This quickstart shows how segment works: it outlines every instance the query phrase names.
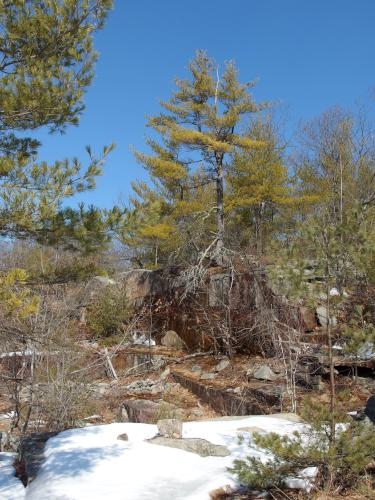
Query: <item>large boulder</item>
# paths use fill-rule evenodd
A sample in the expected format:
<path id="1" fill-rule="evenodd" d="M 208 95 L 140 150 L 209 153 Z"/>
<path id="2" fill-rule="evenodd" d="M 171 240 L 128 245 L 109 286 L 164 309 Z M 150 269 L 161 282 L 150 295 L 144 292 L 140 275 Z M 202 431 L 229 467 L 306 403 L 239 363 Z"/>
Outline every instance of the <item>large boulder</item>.
<path id="1" fill-rule="evenodd" d="M 164 282 L 159 273 L 155 271 L 144 269 L 135 269 L 118 274 L 117 278 L 124 286 L 126 296 L 129 302 L 136 305 L 140 305 L 144 302 L 146 298 L 153 297 L 163 294 L 165 287 Z"/>
<path id="2" fill-rule="evenodd" d="M 163 401 L 159 402 L 143 399 L 138 399 L 134 400 L 128 400 L 123 403 L 120 412 L 122 421 L 126 421 L 136 423 L 146 423 L 153 424 L 162 418 L 168 416 L 179 417 L 181 414 L 181 410 L 174 404 Z"/>
<path id="3" fill-rule="evenodd" d="M 158 408 L 158 403 L 148 400 L 141 399 L 137 400 L 129 400 L 124 402 L 122 406 L 122 411 L 126 410 L 127 417 L 129 422 L 138 423 L 155 423 L 157 418 Z"/>
<path id="4" fill-rule="evenodd" d="M 166 347 L 174 348 L 179 349 L 186 349 L 186 345 L 179 335 L 174 331 L 170 330 L 165 333 L 165 334 L 161 340 L 161 344 Z"/>
<path id="5" fill-rule="evenodd" d="M 189 452 L 197 454 L 202 457 L 214 456 L 215 457 L 225 457 L 231 454 L 226 446 L 213 444 L 206 440 L 198 438 L 190 438 L 180 439 L 168 438 L 160 436 L 157 436 L 147 441 L 150 443 L 158 445 L 163 446 L 180 449 Z"/>

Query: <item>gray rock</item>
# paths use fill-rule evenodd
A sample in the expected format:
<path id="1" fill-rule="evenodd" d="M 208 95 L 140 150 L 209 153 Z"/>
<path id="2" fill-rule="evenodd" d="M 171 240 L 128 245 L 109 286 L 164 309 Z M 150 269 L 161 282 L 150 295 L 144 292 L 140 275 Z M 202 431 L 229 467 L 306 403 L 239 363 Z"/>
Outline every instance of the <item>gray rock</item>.
<path id="1" fill-rule="evenodd" d="M 182 429 L 183 425 L 181 421 L 177 419 L 162 419 L 157 422 L 157 426 L 159 435 L 163 437 L 179 439 L 183 438 L 182 437 Z"/>
<path id="2" fill-rule="evenodd" d="M 86 306 L 91 303 L 94 299 L 104 293 L 107 287 L 113 287 L 118 284 L 113 279 L 103 276 L 96 276 L 91 278 L 86 287 L 83 302 L 83 306 L 80 307 L 79 316 L 82 323 L 86 323 Z"/>
<path id="3" fill-rule="evenodd" d="M 5 431 L 0 431 L 0 451 L 3 452 L 8 449 L 9 439 L 9 433 Z"/>
<path id="4" fill-rule="evenodd" d="M 337 321 L 336 317 L 332 316 L 328 319 L 328 312 L 326 307 L 324 306 L 318 306 L 316 309 L 316 313 L 318 318 L 319 324 L 322 326 L 328 326 L 329 324 L 333 327 L 337 325 Z"/>
<path id="5" fill-rule="evenodd" d="M 262 429 L 262 428 L 255 426 L 245 426 L 247 427 L 243 427 L 236 429 L 240 432 L 255 433 L 264 434 L 267 432 Z"/>
<path id="6" fill-rule="evenodd" d="M 124 406 L 122 406 L 119 408 L 118 415 L 118 421 L 121 422 L 129 422 L 129 416 L 127 412 L 127 411 Z"/>
<path id="7" fill-rule="evenodd" d="M 99 382 L 93 386 L 93 388 L 95 395 L 99 396 L 103 396 L 104 395 L 111 390 L 111 386 L 110 383 L 104 382 Z"/>
<path id="8" fill-rule="evenodd" d="M 163 384 L 159 381 L 155 381 L 148 379 L 144 380 L 139 380 L 132 382 L 126 386 L 126 392 L 131 393 L 137 394 L 138 393 L 147 393 L 156 394 L 163 391 Z"/>
<path id="9" fill-rule="evenodd" d="M 225 358 L 224 358 L 214 367 L 213 371 L 218 372 L 219 372 L 225 369 L 230 366 L 230 362 L 229 359 Z"/>
<path id="10" fill-rule="evenodd" d="M 201 380 L 210 380 L 215 379 L 216 375 L 216 373 L 204 372 L 206 373 L 203 373 L 200 377 Z"/>
<path id="11" fill-rule="evenodd" d="M 138 423 L 147 423 L 154 424 L 165 416 L 180 417 L 179 408 L 175 405 L 164 401 L 158 402 L 142 399 L 135 400 L 128 400 L 123 403 L 122 407 L 127 413 L 129 422 Z"/>
<path id="12" fill-rule="evenodd" d="M 359 377 L 359 375 L 356 379 L 356 381 L 357 383 L 365 386 L 367 385 L 371 386 L 375 385 L 375 379 L 374 379 L 370 377 Z"/>
<path id="13" fill-rule="evenodd" d="M 368 341 L 363 344 L 358 350 L 358 356 L 362 359 L 371 359 L 375 356 L 374 349 L 374 343 Z"/>
<path id="14" fill-rule="evenodd" d="M 197 438 L 176 439 L 161 437 L 158 436 L 148 440 L 149 443 L 158 445 L 163 446 L 180 449 L 189 452 L 194 453 L 202 457 L 214 456 L 217 457 L 225 457 L 231 454 L 226 446 L 218 445 L 213 444 L 206 440 Z"/>
<path id="15" fill-rule="evenodd" d="M 128 441 L 128 435 L 125 433 L 123 433 L 117 436 L 118 441 L 119 440 L 126 441 Z"/>
<path id="16" fill-rule="evenodd" d="M 202 370 L 200 366 L 198 365 L 194 365 L 191 367 L 191 371 L 194 373 L 198 373 L 203 371 Z"/>
<path id="17" fill-rule="evenodd" d="M 227 273 L 221 273 L 213 274 L 209 277 L 208 290 L 208 298 L 210 307 L 222 307 L 225 300 L 228 295 L 230 290 L 231 282 L 232 278 L 229 272 Z"/>
<path id="18" fill-rule="evenodd" d="M 256 379 L 260 380 L 273 381 L 277 378 L 277 376 L 271 369 L 271 368 L 266 365 L 262 365 L 255 371 L 253 375 Z"/>
<path id="19" fill-rule="evenodd" d="M 24 402 L 29 400 L 30 396 L 30 392 L 29 388 L 25 387 L 24 387 L 20 390 L 19 395 L 19 397 L 20 401 Z"/>
<path id="20" fill-rule="evenodd" d="M 164 380 L 170 375 L 170 371 L 171 372 L 169 367 L 168 367 L 161 373 L 160 378 L 162 380 Z"/>
<path id="21" fill-rule="evenodd" d="M 126 411 L 128 416 L 129 422 L 140 423 L 155 423 L 157 417 L 158 407 L 158 403 L 148 400 L 141 399 L 137 400 L 129 400 L 124 402 L 123 405 L 124 410 Z"/>
<path id="22" fill-rule="evenodd" d="M 186 346 L 184 342 L 175 331 L 171 330 L 170 330 L 165 333 L 165 334 L 161 340 L 161 344 L 166 347 L 169 347 L 179 349 L 186 349 Z"/>
<path id="23" fill-rule="evenodd" d="M 103 276 L 96 276 L 91 279 L 92 284 L 97 284 L 100 286 L 106 286 L 115 285 L 116 283 L 116 281 L 110 278 Z"/>
<path id="24" fill-rule="evenodd" d="M 156 345 L 156 344 L 155 340 L 152 339 L 147 336 L 134 334 L 133 337 L 133 344 L 136 345 L 140 345 L 148 347 L 152 347 Z"/>

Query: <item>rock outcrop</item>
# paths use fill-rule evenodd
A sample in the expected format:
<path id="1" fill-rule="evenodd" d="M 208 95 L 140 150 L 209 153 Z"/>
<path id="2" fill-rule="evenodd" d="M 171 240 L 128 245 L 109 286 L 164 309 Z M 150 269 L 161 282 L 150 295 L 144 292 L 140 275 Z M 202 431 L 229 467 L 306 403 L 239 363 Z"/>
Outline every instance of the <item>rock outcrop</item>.
<path id="1" fill-rule="evenodd" d="M 231 454 L 226 446 L 213 444 L 208 441 L 203 439 L 195 438 L 175 439 L 158 436 L 148 440 L 149 443 L 158 445 L 163 446 L 180 449 L 189 452 L 194 453 L 202 457 L 214 456 L 215 457 L 225 457 Z"/>
<path id="2" fill-rule="evenodd" d="M 121 273 L 117 276 L 117 280 L 124 286 L 127 299 L 132 304 L 138 306 L 143 304 L 146 299 L 162 295 L 165 290 L 165 283 L 159 272 L 145 269 L 134 269 L 132 270 Z"/>

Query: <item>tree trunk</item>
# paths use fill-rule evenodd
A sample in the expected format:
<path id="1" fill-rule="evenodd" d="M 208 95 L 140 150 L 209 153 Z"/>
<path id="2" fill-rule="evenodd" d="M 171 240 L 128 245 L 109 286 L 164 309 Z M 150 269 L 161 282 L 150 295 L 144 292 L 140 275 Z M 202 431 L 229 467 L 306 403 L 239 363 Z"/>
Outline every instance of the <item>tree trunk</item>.
<path id="1" fill-rule="evenodd" d="M 217 230 L 216 257 L 218 265 L 222 264 L 222 255 L 224 244 L 224 179 L 222 163 L 222 157 L 217 159 L 217 175 L 216 180 L 217 214 Z"/>
<path id="2" fill-rule="evenodd" d="M 330 412 L 331 416 L 330 429 L 330 441 L 333 445 L 335 443 L 336 433 L 335 405 L 335 372 L 333 356 L 332 340 L 331 329 L 331 310 L 330 297 L 329 274 L 330 271 L 328 267 L 327 274 L 327 326 L 328 348 L 329 359 L 330 381 Z"/>

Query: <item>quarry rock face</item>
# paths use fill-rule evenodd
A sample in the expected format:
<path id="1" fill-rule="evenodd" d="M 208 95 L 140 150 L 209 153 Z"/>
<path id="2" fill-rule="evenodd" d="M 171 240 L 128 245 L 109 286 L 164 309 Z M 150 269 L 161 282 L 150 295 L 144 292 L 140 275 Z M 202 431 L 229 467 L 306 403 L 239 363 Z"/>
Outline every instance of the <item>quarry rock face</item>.
<path id="1" fill-rule="evenodd" d="M 267 306 L 274 310 L 278 321 L 288 325 L 292 328 L 299 329 L 301 324 L 301 318 L 296 307 L 291 307 L 288 302 L 273 292 L 266 272 L 254 265 L 245 270 L 241 270 L 233 276 L 230 269 L 224 267 L 214 266 L 207 269 L 204 281 L 198 289 L 184 296 L 184 282 L 180 275 L 173 276 L 171 280 L 166 280 L 169 284 L 166 288 L 165 296 L 168 301 L 167 307 L 158 309 L 164 312 L 167 328 L 178 333 L 189 349 L 206 351 L 214 349 L 215 339 L 223 339 L 222 324 L 225 324 L 227 311 L 229 306 L 231 318 L 231 330 L 238 349 L 250 349 L 254 352 L 261 347 L 253 345 L 252 336 L 241 335 L 244 328 L 251 328 L 257 324 L 257 314 L 261 309 L 265 297 L 267 302 Z M 224 345 L 222 352 L 226 352 Z"/>
<path id="2" fill-rule="evenodd" d="M 301 318 L 302 326 L 305 331 L 312 331 L 318 326 L 315 312 L 313 309 L 303 306 L 302 305 L 299 309 L 299 313 Z"/>
<path id="3" fill-rule="evenodd" d="M 113 287 L 117 285 L 116 281 L 110 278 L 103 276 L 96 276 L 91 278 L 88 283 L 86 289 L 86 293 L 85 302 L 89 302 L 96 297 L 101 293 L 108 287 Z"/>
<path id="4" fill-rule="evenodd" d="M 146 298 L 162 295 L 165 290 L 165 284 L 159 273 L 155 271 L 144 269 L 135 269 L 118 274 L 117 280 L 124 286 L 127 299 L 133 304 L 137 305 L 141 305 Z"/>

